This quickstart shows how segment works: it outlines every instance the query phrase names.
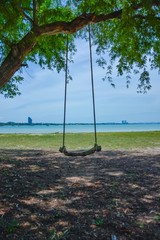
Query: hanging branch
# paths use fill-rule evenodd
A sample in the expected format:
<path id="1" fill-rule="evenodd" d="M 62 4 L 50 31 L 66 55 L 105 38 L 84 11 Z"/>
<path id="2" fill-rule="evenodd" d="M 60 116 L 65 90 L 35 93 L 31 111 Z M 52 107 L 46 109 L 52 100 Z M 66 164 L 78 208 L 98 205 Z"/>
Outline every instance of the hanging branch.
<path id="1" fill-rule="evenodd" d="M 37 9 L 37 5 L 36 0 L 33 0 L 33 22 L 34 26 L 37 26 L 38 24 L 37 13 L 36 15 Z"/>

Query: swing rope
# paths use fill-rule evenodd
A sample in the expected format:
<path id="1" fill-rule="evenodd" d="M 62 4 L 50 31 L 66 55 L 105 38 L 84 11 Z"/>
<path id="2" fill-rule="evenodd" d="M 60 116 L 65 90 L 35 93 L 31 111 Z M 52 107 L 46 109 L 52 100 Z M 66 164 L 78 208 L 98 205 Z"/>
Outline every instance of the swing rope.
<path id="1" fill-rule="evenodd" d="M 94 128 L 95 142 L 96 146 L 97 144 L 97 138 L 96 123 L 96 118 L 95 103 L 95 98 L 94 89 L 94 85 L 93 70 L 93 66 L 92 55 L 92 51 L 91 36 L 91 32 L 90 25 L 88 25 L 89 38 L 89 42 L 90 58 L 90 64 L 91 78 L 92 94 L 93 111 L 94 124 Z"/>
<path id="2" fill-rule="evenodd" d="M 68 36 L 67 34 L 66 41 L 66 56 L 65 71 L 65 87 L 64 102 L 64 112 L 63 127 L 63 144 L 62 146 L 64 146 L 61 148 L 65 149 L 65 135 L 66 119 L 66 111 L 67 95 L 67 91 L 68 75 L 68 47 L 69 43 Z"/>
<path id="3" fill-rule="evenodd" d="M 94 85 L 93 71 L 92 54 L 92 49 L 91 36 L 91 32 L 90 25 L 88 25 L 89 41 L 90 60 L 91 77 L 92 93 L 93 112 L 94 124 L 94 133 L 95 143 L 93 147 L 91 149 L 83 151 L 78 151 L 80 152 L 74 151 L 67 151 L 66 147 L 65 146 L 65 135 L 66 119 L 67 95 L 68 74 L 68 55 L 69 41 L 68 36 L 67 34 L 66 41 L 66 55 L 65 72 L 65 85 L 64 104 L 64 110 L 63 129 L 63 143 L 62 147 L 59 148 L 59 151 L 63 153 L 68 156 L 85 156 L 91 154 L 92 154 L 97 151 L 97 152 L 101 151 L 101 146 L 98 145 L 97 140 L 96 120 L 95 102 Z"/>

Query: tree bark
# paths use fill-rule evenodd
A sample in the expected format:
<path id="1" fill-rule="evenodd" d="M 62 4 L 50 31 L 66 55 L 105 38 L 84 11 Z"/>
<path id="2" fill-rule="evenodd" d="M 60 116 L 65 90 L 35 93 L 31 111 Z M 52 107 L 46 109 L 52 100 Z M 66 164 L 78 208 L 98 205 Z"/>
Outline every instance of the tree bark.
<path id="1" fill-rule="evenodd" d="M 0 67 L 0 88 L 1 88 L 9 81 L 16 71 L 20 68 L 22 63 L 27 55 L 34 47 L 36 43 L 36 36 L 33 32 L 29 32 L 18 44 L 12 45 L 12 46 L 11 50 L 6 58 Z"/>
<path id="2" fill-rule="evenodd" d="M 117 18 L 121 18 L 122 13 L 122 9 L 112 13 L 104 15 L 104 14 L 99 15 L 91 14 L 83 14 L 80 16 L 76 17 L 73 21 L 69 22 L 56 22 L 49 24 L 34 27 L 18 44 L 13 45 L 11 50 L 8 55 L 5 59 L 0 67 L 0 88 L 2 88 L 12 77 L 15 73 L 21 66 L 22 63 L 27 55 L 32 51 L 36 44 L 37 38 L 43 35 L 52 35 L 64 33 L 69 34 L 74 33 L 81 29 L 87 25 L 92 23 L 92 24 Z M 142 4 L 138 4 L 133 7 L 135 11 L 136 10 L 142 7 Z M 152 2 L 152 5 L 156 5 L 160 6 L 160 2 L 156 0 Z"/>

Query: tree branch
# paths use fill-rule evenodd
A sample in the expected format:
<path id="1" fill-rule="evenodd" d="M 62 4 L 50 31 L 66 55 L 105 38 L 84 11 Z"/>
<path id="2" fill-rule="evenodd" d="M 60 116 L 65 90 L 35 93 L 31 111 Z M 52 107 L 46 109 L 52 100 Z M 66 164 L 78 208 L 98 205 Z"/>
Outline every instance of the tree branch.
<path id="1" fill-rule="evenodd" d="M 21 8 L 17 3 L 16 6 L 18 10 L 21 14 L 21 15 L 31 22 L 33 25 L 33 20 L 24 12 L 23 8 Z"/>
<path id="2" fill-rule="evenodd" d="M 91 23 L 96 23 L 113 19 L 118 18 L 120 18 L 122 14 L 122 10 L 121 10 L 105 15 L 104 14 L 98 15 L 98 16 L 93 13 L 94 14 L 83 14 L 80 16 L 76 17 L 73 21 L 69 22 L 64 22 L 62 21 L 40 26 L 39 28 L 38 26 L 37 33 L 39 35 L 53 35 L 61 33 L 65 33 L 69 34 L 74 33 L 81 29 L 87 25 Z"/>
<path id="3" fill-rule="evenodd" d="M 37 5 L 36 0 L 33 0 L 33 22 L 36 27 L 38 25 L 37 14 L 36 16 L 37 9 Z"/>
<path id="4" fill-rule="evenodd" d="M 141 19 L 146 20 L 147 18 L 147 16 L 143 16 L 143 15 L 138 14 L 136 15 L 135 15 L 132 17 Z M 160 20 L 160 17 L 157 17 L 153 16 L 154 19 L 159 20 Z"/>
<path id="5" fill-rule="evenodd" d="M 108 14 L 103 14 L 97 15 L 93 13 L 87 14 L 86 13 L 81 15 L 81 16 L 76 17 L 73 21 L 69 22 L 65 22 L 61 21 L 62 22 L 57 22 L 40 26 L 37 30 L 39 35 L 52 35 L 61 33 L 65 33 L 69 34 L 74 33 L 81 29 L 87 25 L 91 23 L 93 24 L 101 22 L 118 18 L 121 18 L 123 10 L 124 9 L 119 9 L 121 10 L 118 10 Z M 135 11 L 143 7 L 143 4 L 141 3 L 138 4 L 131 7 L 135 10 Z M 153 0 L 153 6 L 160 6 L 160 1 Z"/>

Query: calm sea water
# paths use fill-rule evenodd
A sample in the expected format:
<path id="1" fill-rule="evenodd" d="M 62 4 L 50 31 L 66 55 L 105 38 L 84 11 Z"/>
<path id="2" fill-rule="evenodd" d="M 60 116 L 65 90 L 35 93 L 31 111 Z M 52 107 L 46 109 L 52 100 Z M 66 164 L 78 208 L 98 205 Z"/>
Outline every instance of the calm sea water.
<path id="1" fill-rule="evenodd" d="M 124 132 L 143 131 L 160 131 L 160 123 L 131 123 L 127 124 L 98 124 L 97 127 L 97 132 Z M 0 126 L 0 132 L 1 134 L 14 133 L 28 133 L 33 134 L 52 133 L 62 133 L 63 129 L 63 125 L 30 125 L 32 126 L 26 125 L 19 125 L 14 126 Z M 66 125 L 66 132 L 69 133 L 91 132 L 93 132 L 94 128 L 95 127 L 91 124 L 80 124 L 76 125 Z"/>

